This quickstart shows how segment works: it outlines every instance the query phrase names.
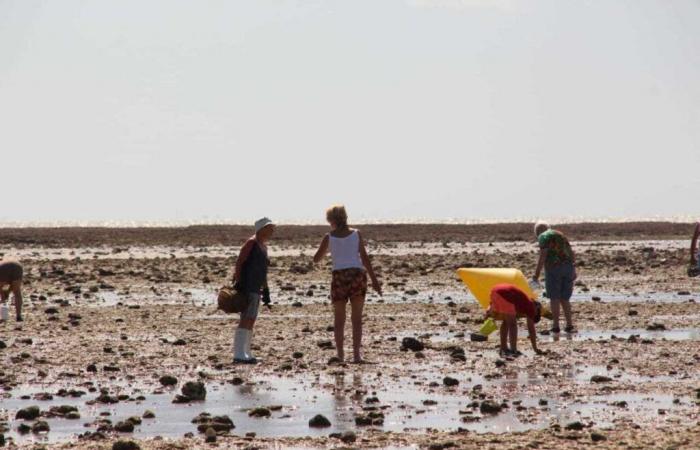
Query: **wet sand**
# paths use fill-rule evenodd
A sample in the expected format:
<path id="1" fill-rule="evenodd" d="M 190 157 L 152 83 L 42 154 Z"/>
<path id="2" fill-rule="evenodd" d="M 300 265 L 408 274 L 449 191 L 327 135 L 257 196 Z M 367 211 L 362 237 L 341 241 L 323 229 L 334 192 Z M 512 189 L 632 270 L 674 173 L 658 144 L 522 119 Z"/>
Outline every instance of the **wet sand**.
<path id="1" fill-rule="evenodd" d="M 271 275 L 273 310 L 262 309 L 252 349 L 264 361 L 255 367 L 231 364 L 232 331 L 237 320 L 214 310 L 215 291 L 229 275 L 238 247 L 248 230 L 238 227 L 194 227 L 186 229 L 21 229 L 0 231 L 0 248 L 5 257 L 19 256 L 27 274 L 25 323 L 0 323 L 1 386 L 0 421 L 5 437 L 28 449 L 38 442 L 50 448 L 111 448 L 116 440 L 135 441 L 143 448 L 500 448 L 698 448 L 700 444 L 700 317 L 698 281 L 685 276 L 690 226 L 675 224 L 616 224 L 568 226 L 581 264 L 574 302 L 578 334 L 538 336 L 547 355 L 534 356 L 521 329 L 519 347 L 526 355 L 513 359 L 499 358 L 494 337 L 483 343 L 469 342 L 484 316 L 456 276 L 457 267 L 518 267 L 530 275 L 537 259 L 528 224 L 492 226 L 363 226 L 386 291 L 383 299 L 371 293 L 365 311 L 365 356 L 375 364 L 361 365 L 328 363 L 334 354 L 331 308 L 328 303 L 329 265 L 311 266 L 309 258 L 325 229 L 317 227 L 282 227 L 271 249 L 274 257 Z M 209 444 L 191 421 L 202 412 L 228 416 L 236 426 Z M 187 381 L 201 381 L 208 392 L 205 402 L 171 403 Z M 47 421 L 50 432 L 20 434 L 17 427 Z M 18 410 L 37 405 L 42 416 L 34 420 L 16 420 Z M 131 416 L 141 417 L 149 409 L 156 416 L 134 421 L 132 432 L 117 432 Z M 329 428 L 310 428 L 307 422 L 318 413 L 330 420 Z M 417 338 L 424 347 L 421 351 L 402 349 L 403 338 Z M 56 406 L 74 406 L 80 418 L 67 418 Z M 165 374 L 176 379 L 171 387 L 160 382 Z M 346 353 L 350 353 L 350 330 L 346 328 Z M 545 331 L 550 323 L 544 320 L 537 329 Z"/>

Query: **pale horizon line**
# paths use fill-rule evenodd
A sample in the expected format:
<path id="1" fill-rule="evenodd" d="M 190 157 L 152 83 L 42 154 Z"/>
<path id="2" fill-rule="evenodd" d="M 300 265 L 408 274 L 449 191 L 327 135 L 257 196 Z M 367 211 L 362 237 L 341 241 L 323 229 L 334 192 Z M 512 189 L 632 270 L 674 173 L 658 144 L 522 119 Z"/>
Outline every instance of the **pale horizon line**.
<path id="1" fill-rule="evenodd" d="M 698 221 L 698 216 L 684 215 L 672 216 L 616 217 L 587 217 L 583 216 L 563 217 L 529 217 L 472 219 L 458 218 L 403 218 L 395 219 L 363 218 L 356 220 L 351 220 L 351 225 L 472 225 L 534 223 L 539 220 L 554 224 L 605 223 L 661 222 L 676 223 L 692 223 Z M 198 220 L 87 220 L 77 221 L 67 220 L 45 221 L 12 221 L 0 220 L 0 229 L 15 228 L 180 228 L 192 226 L 253 226 L 254 220 L 222 220 L 202 219 Z M 326 225 L 325 221 L 292 219 L 275 221 L 278 225 L 305 226 L 317 226 Z"/>

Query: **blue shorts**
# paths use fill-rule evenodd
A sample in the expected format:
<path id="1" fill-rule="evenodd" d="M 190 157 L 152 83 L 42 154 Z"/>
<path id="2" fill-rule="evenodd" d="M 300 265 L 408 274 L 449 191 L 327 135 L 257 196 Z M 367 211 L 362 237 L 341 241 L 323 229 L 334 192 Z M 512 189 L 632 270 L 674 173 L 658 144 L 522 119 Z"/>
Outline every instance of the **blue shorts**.
<path id="1" fill-rule="evenodd" d="M 569 263 L 563 263 L 545 270 L 545 284 L 547 295 L 550 300 L 570 300 L 573 294 L 574 280 L 574 276 L 575 270 L 573 264 Z"/>
<path id="2" fill-rule="evenodd" d="M 240 313 L 240 320 L 255 320 L 258 316 L 261 299 L 261 295 L 258 293 L 248 293 L 248 306 L 245 310 Z"/>

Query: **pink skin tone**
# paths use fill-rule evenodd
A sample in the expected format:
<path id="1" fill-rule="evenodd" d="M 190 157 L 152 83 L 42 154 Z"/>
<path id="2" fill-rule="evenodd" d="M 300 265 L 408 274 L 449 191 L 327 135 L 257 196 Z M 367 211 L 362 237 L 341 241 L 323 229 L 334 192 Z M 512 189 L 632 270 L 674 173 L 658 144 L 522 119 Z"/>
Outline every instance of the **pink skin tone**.
<path id="1" fill-rule="evenodd" d="M 505 315 L 502 321 L 500 329 L 500 351 L 504 352 L 508 350 L 508 346 L 510 343 L 510 350 L 514 352 L 517 351 L 517 333 L 518 335 L 517 318 L 513 315 Z M 535 353 L 539 355 L 545 354 L 545 352 L 539 349 L 537 345 L 535 322 L 531 319 L 527 317 L 527 325 L 530 342 Z M 489 309 L 486 314 L 486 318 L 492 317 L 496 319 L 495 314 Z M 500 319 L 501 317 L 496 318 Z"/>
<path id="2" fill-rule="evenodd" d="M 257 232 L 254 238 L 263 248 L 267 249 L 267 242 L 272 238 L 275 229 L 274 225 L 268 225 Z M 254 329 L 255 319 L 242 319 L 239 323 L 238 327 L 250 330 Z M 241 262 L 237 263 L 233 277 L 234 282 L 239 281 L 240 276 L 240 272 L 242 265 L 243 261 L 239 261 Z"/>
<path id="3" fill-rule="evenodd" d="M 362 318 L 365 296 L 357 296 L 350 299 L 351 311 L 351 319 L 353 334 L 353 347 L 354 363 L 363 363 L 361 355 L 362 329 Z M 334 313 L 334 334 L 337 351 L 337 355 L 340 360 L 344 362 L 344 331 L 346 319 L 346 301 L 333 301 Z M 371 281 L 372 287 L 381 297 L 382 289 L 381 284 L 376 277 L 370 260 L 366 250 L 364 240 L 360 234 L 360 248 L 359 248 L 361 259 Z M 329 237 L 327 234 L 323 239 L 314 257 L 314 263 L 319 263 L 327 254 L 329 250 Z M 334 222 L 329 221 L 331 228 L 331 233 L 334 237 L 343 238 L 349 236 L 353 231 L 346 225 L 342 227 L 338 227 Z"/>

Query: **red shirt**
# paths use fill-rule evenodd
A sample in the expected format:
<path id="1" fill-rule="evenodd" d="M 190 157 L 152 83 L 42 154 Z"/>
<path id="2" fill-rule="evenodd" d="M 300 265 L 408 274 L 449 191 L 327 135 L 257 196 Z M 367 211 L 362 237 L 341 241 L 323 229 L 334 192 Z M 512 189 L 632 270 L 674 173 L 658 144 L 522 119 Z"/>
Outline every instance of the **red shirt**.
<path id="1" fill-rule="evenodd" d="M 535 321 L 536 311 L 535 303 L 522 290 L 511 284 L 499 284 L 492 289 L 492 293 L 495 293 L 510 303 L 514 305 L 517 314 L 522 314 Z"/>

